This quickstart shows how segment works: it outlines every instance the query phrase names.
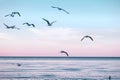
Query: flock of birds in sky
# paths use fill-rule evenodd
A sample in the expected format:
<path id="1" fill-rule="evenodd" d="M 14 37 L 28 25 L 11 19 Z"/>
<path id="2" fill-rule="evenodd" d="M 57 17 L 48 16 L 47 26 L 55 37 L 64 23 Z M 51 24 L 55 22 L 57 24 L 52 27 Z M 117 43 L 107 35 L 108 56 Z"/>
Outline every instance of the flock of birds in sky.
<path id="1" fill-rule="evenodd" d="M 15 17 L 15 15 L 19 15 L 17 16 L 21 17 L 21 14 L 18 12 L 13 12 L 10 14 L 5 15 L 5 17 Z M 7 24 L 3 23 L 4 25 L 4 27 L 5 25 L 7 29 L 15 29 L 19 30 L 21 29 L 15 26 L 16 25 L 8 26 Z M 51 26 L 57 21 L 54 21 L 50 22 L 50 21 L 44 18 L 41 18 L 48 24 L 46 25 Z M 70 13 L 62 8 L 53 6 L 50 7 L 55 8 L 66 13 L 66 14 L 70 14 Z M 86 38 L 88 38 L 92 41 L 94 41 L 92 37 L 87 35 L 83 37 L 82 36 L 81 41 L 82 41 Z M 31 24 L 31 23 L 26 22 L 21 25 L 25 25 L 35 27 L 35 24 Z M 65 56 L 69 56 L 69 54 L 65 51 L 60 51 L 60 53 L 63 53 L 67 55 Z"/>

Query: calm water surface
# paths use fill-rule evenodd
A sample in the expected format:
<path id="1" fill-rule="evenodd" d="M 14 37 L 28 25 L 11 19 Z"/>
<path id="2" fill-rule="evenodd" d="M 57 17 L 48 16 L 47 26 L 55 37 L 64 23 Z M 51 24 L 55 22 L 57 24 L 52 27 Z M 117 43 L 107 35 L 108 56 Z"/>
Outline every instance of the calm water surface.
<path id="1" fill-rule="evenodd" d="M 111 76 L 111 80 L 120 80 L 120 59 L 119 57 L 115 58 L 106 58 L 108 57 L 101 58 L 103 57 L 99 58 L 91 57 L 93 58 L 81 57 L 0 57 L 0 80 L 109 80 L 108 77 Z"/>

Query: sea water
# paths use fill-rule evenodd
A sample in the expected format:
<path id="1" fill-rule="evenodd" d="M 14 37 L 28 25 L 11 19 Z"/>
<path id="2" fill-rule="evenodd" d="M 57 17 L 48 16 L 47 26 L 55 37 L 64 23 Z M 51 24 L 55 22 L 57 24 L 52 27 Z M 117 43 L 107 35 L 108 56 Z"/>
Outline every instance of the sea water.
<path id="1" fill-rule="evenodd" d="M 111 80 L 120 80 L 120 58 L 118 57 L 0 57 L 0 80 L 109 80 L 109 76 L 111 76 Z"/>

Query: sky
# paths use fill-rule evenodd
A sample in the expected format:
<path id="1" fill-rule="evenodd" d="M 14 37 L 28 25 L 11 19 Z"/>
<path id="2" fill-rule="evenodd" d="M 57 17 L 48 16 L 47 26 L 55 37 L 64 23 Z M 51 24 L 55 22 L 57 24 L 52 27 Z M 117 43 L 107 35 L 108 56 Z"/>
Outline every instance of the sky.
<path id="1" fill-rule="evenodd" d="M 86 57 L 96 56 L 100 57 L 101 56 L 106 56 L 111 57 L 115 56 L 120 57 L 120 0 L 0 0 L 0 56 L 67 56 L 64 54 L 60 53 L 61 49 L 69 53 L 69 56 L 88 56 Z M 10 26 L 16 25 L 15 26 L 19 28 L 20 28 L 20 30 L 14 29 L 6 29 L 6 27 L 2 24 L 4 23 Z M 7 16 L 6 18 L 5 15 L 10 14 L 13 12 L 18 12 L 22 15 L 21 16 L 20 18 L 17 14 L 13 17 Z M 52 26 L 48 26 L 47 23 L 41 18 L 45 18 L 51 22 L 56 21 Z M 58 10 L 55 8 L 50 7 L 52 6 L 59 7 L 64 9 L 70 13 L 71 14 L 67 14 L 63 11 Z M 81 42 L 81 38 L 86 35 L 87 35 L 91 36 L 94 40 L 95 41 L 91 41 L 88 37 L 82 41 Z M 26 22 L 27 22 L 35 24 L 35 28 L 31 26 L 24 25 L 22 24 Z"/>

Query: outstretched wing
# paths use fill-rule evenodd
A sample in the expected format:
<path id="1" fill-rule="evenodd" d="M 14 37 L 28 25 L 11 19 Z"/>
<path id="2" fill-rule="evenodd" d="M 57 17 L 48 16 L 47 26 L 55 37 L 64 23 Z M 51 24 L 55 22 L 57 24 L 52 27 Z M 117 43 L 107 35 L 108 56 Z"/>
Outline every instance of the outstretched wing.
<path id="1" fill-rule="evenodd" d="M 5 17 L 10 16 L 10 14 L 6 15 L 5 16 Z"/>
<path id="2" fill-rule="evenodd" d="M 5 28 L 9 28 L 9 26 L 4 23 L 3 24 L 7 27 Z"/>
<path id="3" fill-rule="evenodd" d="M 57 8 L 59 7 L 51 6 L 53 8 Z"/>
<path id="4" fill-rule="evenodd" d="M 29 26 L 30 24 L 27 22 L 22 24 L 25 25 L 25 24 Z"/>
<path id="5" fill-rule="evenodd" d="M 94 41 L 92 37 L 89 36 L 89 38 L 93 41 Z"/>
<path id="6" fill-rule="evenodd" d="M 51 21 L 51 25 L 56 22 L 57 21 L 53 21 L 52 23 Z"/>
<path id="7" fill-rule="evenodd" d="M 15 24 L 12 29 L 15 29 L 20 30 L 20 28 L 16 27 L 15 28 Z"/>
<path id="8" fill-rule="evenodd" d="M 43 20 L 47 22 L 48 25 L 50 25 L 50 22 L 44 18 L 42 18 Z"/>
<path id="9" fill-rule="evenodd" d="M 5 15 L 5 17 L 9 16 L 14 17 L 14 15 L 12 14 L 7 14 L 9 15 Z"/>
<path id="10" fill-rule="evenodd" d="M 59 52 L 64 53 L 68 56 L 70 55 L 65 51 L 61 51 Z"/>
<path id="11" fill-rule="evenodd" d="M 3 24 L 8 27 L 8 24 L 7 26 L 4 22 Z"/>
<path id="12" fill-rule="evenodd" d="M 63 9 L 61 10 L 68 14 L 70 14 L 70 13 Z"/>
<path id="13" fill-rule="evenodd" d="M 34 24 L 30 24 L 34 27 L 36 26 Z"/>
<path id="14" fill-rule="evenodd" d="M 80 40 L 83 41 L 85 37 L 85 36 Z"/>
<path id="15" fill-rule="evenodd" d="M 16 15 L 17 13 L 20 17 L 21 16 L 19 12 L 16 12 Z"/>
<path id="16" fill-rule="evenodd" d="M 20 30 L 20 28 L 15 27 L 15 29 Z"/>

